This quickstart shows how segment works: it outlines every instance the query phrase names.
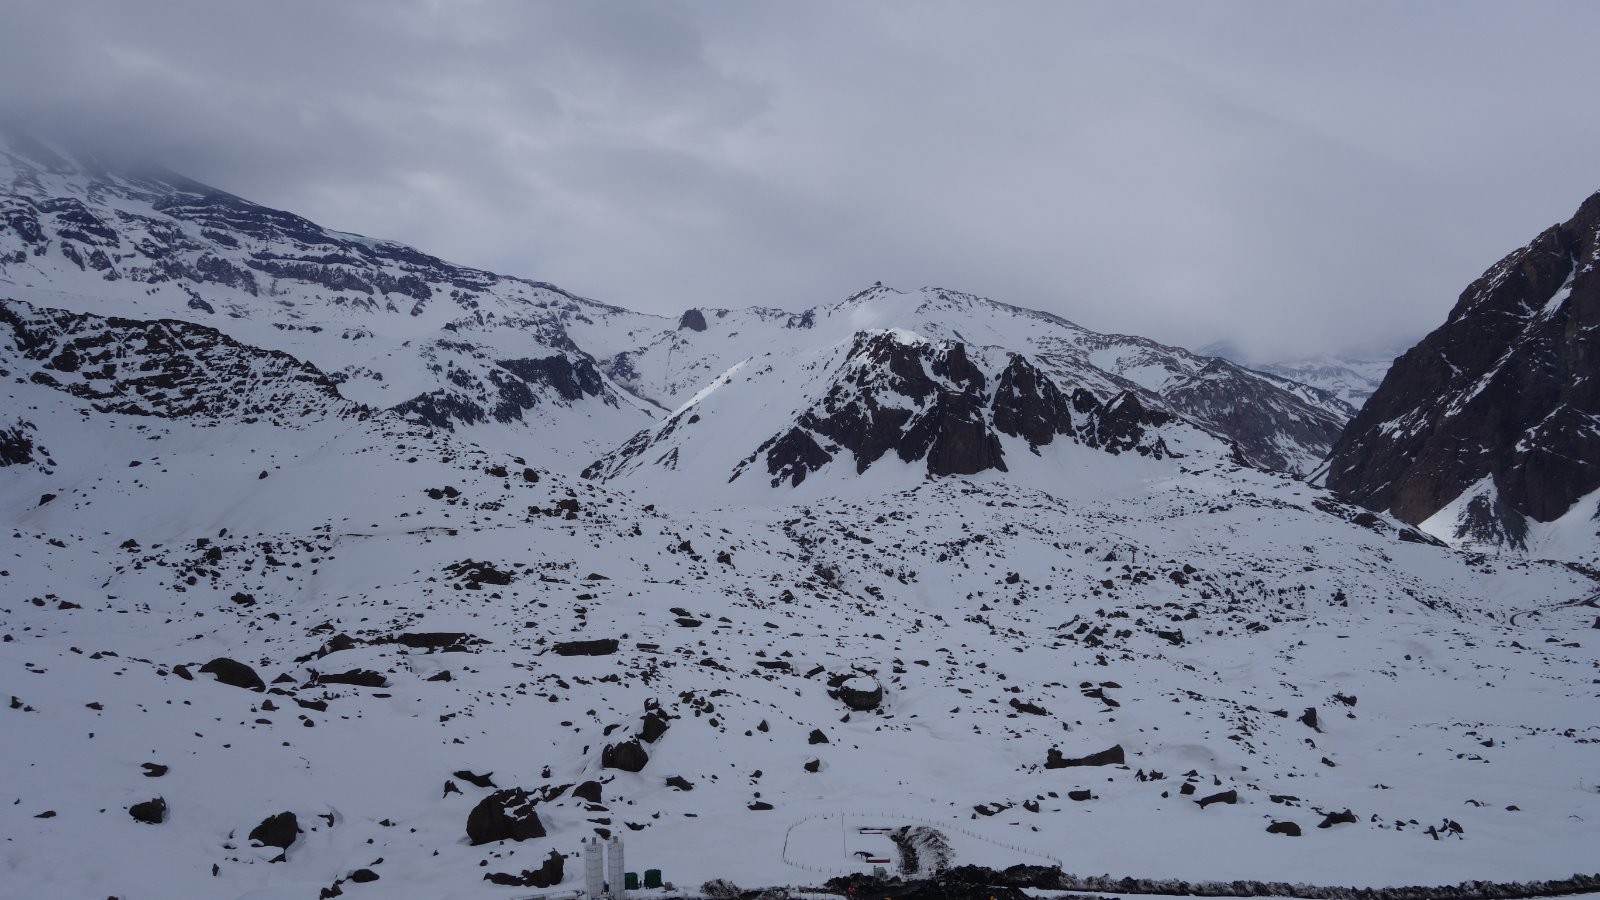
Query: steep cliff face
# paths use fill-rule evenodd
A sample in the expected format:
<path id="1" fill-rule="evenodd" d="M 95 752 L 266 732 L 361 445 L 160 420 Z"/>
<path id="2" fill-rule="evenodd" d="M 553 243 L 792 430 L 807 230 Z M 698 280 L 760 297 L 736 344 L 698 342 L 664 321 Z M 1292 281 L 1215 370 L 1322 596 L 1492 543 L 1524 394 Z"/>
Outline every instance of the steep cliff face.
<path id="1" fill-rule="evenodd" d="M 1600 269 L 1600 195 L 1589 197 L 1569 221 L 1553 226 L 1491 268 L 1462 294 L 1445 323 L 1400 358 L 1334 447 L 1326 478 L 1327 486 L 1370 508 L 1391 511 L 1406 522 L 1421 523 L 1455 503 L 1454 537 L 1491 536 L 1496 542 L 1516 544 L 1528 521 L 1549 522 L 1565 515 L 1580 499 L 1600 488 Z"/>

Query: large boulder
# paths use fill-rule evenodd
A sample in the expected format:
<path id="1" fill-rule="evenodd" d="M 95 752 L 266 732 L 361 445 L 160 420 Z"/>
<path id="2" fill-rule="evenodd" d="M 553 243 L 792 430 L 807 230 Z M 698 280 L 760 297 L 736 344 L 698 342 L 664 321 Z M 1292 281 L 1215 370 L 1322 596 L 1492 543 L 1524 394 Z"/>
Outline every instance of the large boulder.
<path id="1" fill-rule="evenodd" d="M 301 832 L 297 818 L 293 812 L 286 811 L 266 818 L 249 833 L 248 838 L 264 846 L 278 847 L 285 850 L 293 844 Z"/>
<path id="2" fill-rule="evenodd" d="M 600 639 L 573 641 L 557 643 L 554 647 L 555 654 L 562 656 L 596 656 L 613 654 L 618 651 L 619 641 L 615 639 Z"/>
<path id="3" fill-rule="evenodd" d="M 520 787 L 495 792 L 482 800 L 469 814 L 466 829 L 470 842 L 475 845 L 505 840 L 521 841 L 543 837 L 546 832 L 535 810 L 536 800 Z"/>
<path id="4" fill-rule="evenodd" d="M 876 679 L 866 675 L 855 675 L 841 681 L 833 692 L 846 706 L 853 710 L 862 712 L 874 710 L 881 704 L 884 694 L 883 687 Z"/>
<path id="5" fill-rule="evenodd" d="M 165 820 L 167 812 L 167 805 L 163 798 L 158 798 L 134 804 L 128 810 L 131 817 L 137 821 L 148 824 L 162 824 Z"/>
<path id="6" fill-rule="evenodd" d="M 638 739 L 632 739 L 618 744 L 608 745 L 603 750 L 601 763 L 603 768 L 612 768 L 630 772 L 640 772 L 648 762 L 649 757 Z"/>
<path id="7" fill-rule="evenodd" d="M 1069 767 L 1119 765 L 1125 764 L 1125 753 L 1120 744 L 1109 749 L 1078 758 L 1064 758 L 1058 749 L 1053 747 L 1048 750 L 1045 768 L 1050 769 Z"/>
<path id="8" fill-rule="evenodd" d="M 226 657 L 217 657 L 200 668 L 200 672 L 213 675 L 216 681 L 231 686 L 258 691 L 264 691 L 266 686 L 260 676 L 248 665 Z"/>

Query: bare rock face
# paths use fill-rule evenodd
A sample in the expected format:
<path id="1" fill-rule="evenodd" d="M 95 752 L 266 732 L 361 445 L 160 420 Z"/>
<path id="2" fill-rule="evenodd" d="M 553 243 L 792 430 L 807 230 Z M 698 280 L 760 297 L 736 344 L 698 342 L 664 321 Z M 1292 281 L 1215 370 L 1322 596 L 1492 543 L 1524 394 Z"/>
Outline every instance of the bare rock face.
<path id="1" fill-rule="evenodd" d="M 1600 487 L 1600 431 L 1593 424 L 1600 412 L 1600 237 L 1600 195 L 1588 197 L 1570 221 L 1548 228 L 1527 246 L 1508 255 L 1464 291 L 1445 323 L 1400 358 L 1333 448 L 1327 475 L 1328 487 L 1369 508 L 1388 511 L 1409 523 L 1420 523 L 1486 480 L 1492 489 L 1475 492 L 1456 527 L 1458 537 L 1514 546 L 1521 545 L 1528 520 L 1548 522 L 1567 512 L 1578 499 Z"/>
<path id="2" fill-rule="evenodd" d="M 535 799 L 520 787 L 498 791 L 484 798 L 469 814 L 466 829 L 470 841 L 474 846 L 504 840 L 521 841 L 543 837 L 547 833 L 535 810 Z"/>

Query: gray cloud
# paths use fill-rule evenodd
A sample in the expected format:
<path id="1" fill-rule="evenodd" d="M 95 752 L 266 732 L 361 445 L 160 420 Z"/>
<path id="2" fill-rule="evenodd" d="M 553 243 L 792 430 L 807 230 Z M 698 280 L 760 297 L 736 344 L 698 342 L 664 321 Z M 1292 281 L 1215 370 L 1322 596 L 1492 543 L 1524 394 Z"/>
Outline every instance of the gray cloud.
<path id="1" fill-rule="evenodd" d="M 1292 355 L 1423 332 L 1438 324 L 1465 283 L 1600 187 L 1588 150 L 1600 145 L 1600 117 L 1585 115 L 1587 43 L 1600 21 L 1593 4 L 1387 3 L 915 4 L 354 2 L 8 4 L 0 13 L 0 115 L 40 131 L 143 153 L 204 181 L 338 228 L 402 240 L 463 263 L 555 281 L 576 292 L 650 311 L 755 304 L 799 308 L 840 297 L 875 279 L 906 287 L 937 283 L 1057 312 L 1088 326 L 1194 345 L 1230 337 L 1256 354 Z"/>

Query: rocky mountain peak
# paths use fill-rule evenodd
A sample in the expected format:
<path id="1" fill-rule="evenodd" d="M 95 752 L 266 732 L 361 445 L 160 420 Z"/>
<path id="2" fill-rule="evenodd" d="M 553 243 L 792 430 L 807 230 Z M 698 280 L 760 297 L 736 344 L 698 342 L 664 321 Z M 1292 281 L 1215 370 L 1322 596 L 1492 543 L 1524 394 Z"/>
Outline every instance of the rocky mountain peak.
<path id="1" fill-rule="evenodd" d="M 1600 195 L 1589 196 L 1569 221 L 1552 226 L 1493 266 L 1463 292 L 1443 325 L 1401 357 L 1334 447 L 1328 467 L 1327 485 L 1360 503 L 1418 524 L 1462 500 L 1443 530 L 1466 540 L 1477 534 L 1500 534 L 1516 545 L 1528 520 L 1547 523 L 1567 513 L 1580 500 L 1600 488 L 1600 223 Z"/>

